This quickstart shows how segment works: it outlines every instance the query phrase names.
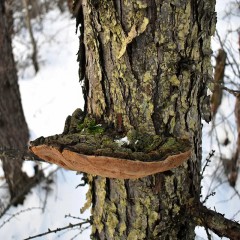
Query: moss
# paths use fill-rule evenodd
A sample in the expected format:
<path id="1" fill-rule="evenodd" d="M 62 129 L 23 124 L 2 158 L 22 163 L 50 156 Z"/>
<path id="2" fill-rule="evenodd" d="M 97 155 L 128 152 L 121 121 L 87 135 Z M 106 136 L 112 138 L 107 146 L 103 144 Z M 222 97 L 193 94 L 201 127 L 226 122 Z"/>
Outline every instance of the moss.
<path id="1" fill-rule="evenodd" d="M 96 185 L 95 184 L 95 188 L 96 186 L 94 194 L 98 195 L 97 196 L 97 201 L 98 201 L 95 207 L 93 214 L 93 220 L 94 224 L 97 228 L 100 233 L 103 230 L 104 224 L 102 223 L 103 211 L 105 207 L 104 208 L 105 203 L 106 191 L 105 187 L 106 183 L 106 178 L 101 177 L 97 177 L 95 181 Z"/>
<path id="2" fill-rule="evenodd" d="M 137 0 L 136 2 L 138 9 L 143 9 L 147 8 L 147 3 L 146 2 L 141 0 Z"/>
<path id="3" fill-rule="evenodd" d="M 150 152 L 155 150 L 159 148 L 158 147 L 162 144 L 163 140 L 161 137 L 162 136 L 156 135 L 152 137 L 150 142 L 149 143 L 145 148 L 147 152 Z"/>
<path id="4" fill-rule="evenodd" d="M 84 205 L 80 210 L 80 213 L 83 214 L 86 210 L 90 208 L 92 203 L 92 190 L 90 186 L 92 185 L 89 185 L 89 188 L 86 194 L 86 201 Z"/>
<path id="5" fill-rule="evenodd" d="M 152 79 L 151 71 L 147 71 L 147 73 L 146 71 L 143 77 L 143 81 L 146 82 L 150 82 L 148 81 Z"/>
<path id="6" fill-rule="evenodd" d="M 114 203 L 108 201 L 106 205 L 107 219 L 106 225 L 107 227 L 107 231 L 110 237 L 112 238 L 114 234 L 116 228 L 119 222 L 116 214 L 117 209 Z"/>
<path id="7" fill-rule="evenodd" d="M 139 235 L 139 231 L 135 229 L 134 229 L 132 230 L 131 230 L 127 237 L 127 240 L 137 240 L 141 239 Z"/>
<path id="8" fill-rule="evenodd" d="M 190 144 L 188 140 L 174 138 L 172 137 L 168 138 L 167 138 L 165 143 L 161 146 L 161 152 L 164 153 L 171 153 L 175 152 L 175 153 L 179 152 L 184 151 L 189 148 L 189 144 Z"/>
<path id="9" fill-rule="evenodd" d="M 176 75 L 174 75 L 170 78 L 170 82 L 172 86 L 179 86 L 180 84 L 180 82 Z"/>
<path id="10" fill-rule="evenodd" d="M 84 119 L 83 123 L 79 123 L 77 127 L 77 130 L 80 132 L 86 132 L 92 134 L 102 134 L 104 131 L 104 129 L 101 124 L 97 124 L 95 119 L 89 116 L 86 116 Z"/>
<path id="11" fill-rule="evenodd" d="M 121 223 L 120 221 L 119 228 L 119 234 L 121 237 L 126 230 L 127 229 L 126 224 L 123 220 Z"/>
<path id="12" fill-rule="evenodd" d="M 148 225 L 151 227 L 149 228 L 153 228 L 154 225 L 159 218 L 159 213 L 155 211 L 151 211 L 149 215 L 148 213 Z"/>
<path id="13" fill-rule="evenodd" d="M 178 214 L 179 213 L 181 209 L 179 205 L 175 204 L 174 203 L 172 211 L 176 214 Z"/>

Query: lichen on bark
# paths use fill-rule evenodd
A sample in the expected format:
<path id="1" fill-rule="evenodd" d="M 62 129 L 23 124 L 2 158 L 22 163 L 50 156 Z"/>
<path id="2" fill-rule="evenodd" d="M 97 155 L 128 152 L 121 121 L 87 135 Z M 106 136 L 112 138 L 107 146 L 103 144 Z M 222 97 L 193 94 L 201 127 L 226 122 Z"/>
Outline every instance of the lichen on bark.
<path id="1" fill-rule="evenodd" d="M 87 206 L 92 202 L 92 239 L 193 239 L 195 224 L 187 215 L 186 209 L 193 200 L 199 200 L 200 192 L 201 136 L 201 111 L 206 95 L 207 88 L 212 72 L 210 61 L 211 50 L 210 45 L 210 40 L 214 30 L 216 19 L 216 15 L 214 11 L 215 1 L 191 0 L 172 1 L 168 0 L 132 0 L 82 0 L 79 10 L 76 14 L 82 32 L 79 52 L 84 58 L 80 57 L 81 75 L 80 79 L 83 83 L 85 105 L 83 114 L 75 113 L 76 119 L 68 118 L 64 133 L 51 138 L 43 138 L 33 143 L 37 145 L 42 143 L 59 148 L 60 157 L 69 152 L 64 150 L 66 147 L 79 153 L 83 153 L 87 156 L 94 155 L 117 157 L 128 159 L 153 160 L 152 152 L 157 153 L 157 160 L 161 160 L 160 154 L 166 155 L 192 148 L 191 159 L 177 168 L 164 172 L 134 180 L 121 180 L 89 175 L 89 180 L 90 187 Z M 116 144 L 115 140 L 127 136 L 131 141 L 129 146 Z M 76 153 L 71 155 L 77 157 Z"/>
<path id="2" fill-rule="evenodd" d="M 172 239 L 193 239 L 195 225 L 185 215 L 185 209 L 190 200 L 200 197 L 200 179 L 199 174 L 201 155 L 201 107 L 212 72 L 210 61 L 210 38 L 214 31 L 216 16 L 214 9 L 215 1 L 172 1 L 168 0 L 160 1 L 146 1 L 142 0 L 124 1 L 88 1 L 82 2 L 85 34 L 84 38 L 86 61 L 85 85 L 89 87 L 85 94 L 87 112 L 101 119 L 117 128 L 117 116 L 122 115 L 122 123 L 125 135 L 131 135 L 136 130 L 165 138 L 170 136 L 191 139 L 193 150 L 191 161 L 176 169 L 168 172 L 136 180 L 128 180 L 122 181 L 106 179 L 106 183 L 96 190 L 98 183 L 98 177 L 94 178 L 92 185 L 92 210 L 93 218 L 102 219 L 105 228 L 98 228 L 97 224 L 93 225 L 92 239 L 135 239 Z M 142 33 L 136 34 L 138 26 L 142 24 L 148 18 L 148 24 Z M 136 25 L 136 31 L 134 37 L 126 42 L 127 36 Z M 104 204 L 97 200 L 102 191 L 106 192 Z M 117 216 L 118 222 L 114 220 L 114 224 L 110 226 L 108 216 Z M 98 210 L 100 207 L 104 209 L 99 216 Z M 114 203 L 115 208 L 108 208 Z"/>

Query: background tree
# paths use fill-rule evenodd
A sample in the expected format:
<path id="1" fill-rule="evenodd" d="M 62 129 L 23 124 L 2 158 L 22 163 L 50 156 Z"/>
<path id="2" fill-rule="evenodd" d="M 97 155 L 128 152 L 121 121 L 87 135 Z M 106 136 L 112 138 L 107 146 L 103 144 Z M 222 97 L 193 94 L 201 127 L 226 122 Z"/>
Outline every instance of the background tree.
<path id="1" fill-rule="evenodd" d="M 0 46 L 1 44 L 0 53 L 0 124 L 0 146 L 8 148 L 21 149 L 27 145 L 28 139 L 28 130 L 21 104 L 21 100 L 19 90 L 17 72 L 12 52 L 11 40 L 12 26 L 12 16 L 11 9 L 7 1 L 0 1 Z M 24 191 L 29 182 L 29 179 L 25 173 L 21 171 L 23 160 L 19 155 L 14 160 L 1 154 L 2 165 L 11 196 L 12 203 L 16 204 L 23 201 Z"/>
<path id="2" fill-rule="evenodd" d="M 211 135 L 212 142 L 211 147 L 217 150 L 215 156 L 216 161 L 220 160 L 219 165 L 215 170 L 216 175 L 221 175 L 221 170 L 224 171 L 230 185 L 237 194 L 239 188 L 235 188 L 238 177 L 239 163 L 239 88 L 240 70 L 238 61 L 239 57 L 239 18 L 240 16 L 239 1 L 230 1 L 226 6 L 223 16 L 219 16 L 228 27 L 225 32 L 221 28 L 217 30 L 213 43 L 219 48 L 218 53 L 215 59 L 216 61 L 214 79 L 214 89 L 212 97 L 212 110 L 216 121 L 213 121 L 212 126 L 213 131 Z M 226 102 L 229 102 L 229 108 L 225 107 Z M 224 179 L 224 176 L 219 176 L 223 179 Z"/>
<path id="3" fill-rule="evenodd" d="M 196 1 L 183 1 L 177 4 L 170 1 L 92 1 L 75 1 L 75 12 L 77 16 L 77 27 L 80 23 L 81 33 L 79 55 L 80 67 L 79 74 L 80 80 L 84 80 L 85 114 L 75 112 L 72 117 L 67 119 L 67 125 L 63 134 L 52 138 L 41 138 L 33 143 L 34 148 L 41 144 L 54 145 L 59 157 L 64 156 L 64 148 L 71 148 L 87 155 L 92 153 L 104 156 L 110 154 L 120 158 L 127 155 L 123 153 L 127 145 L 129 154 L 137 154 L 138 159 L 144 156 L 154 156 L 155 152 L 150 151 L 161 149 L 162 144 L 169 143 L 168 155 L 174 155 L 172 151 L 177 148 L 176 140 L 180 138 L 186 142 L 191 140 L 192 152 L 191 159 L 178 168 L 164 173 L 154 175 L 136 180 L 126 180 L 112 179 L 89 175 L 90 190 L 88 196 L 88 204 L 92 203 L 93 239 L 193 239 L 195 226 L 202 225 L 210 228 L 220 236 L 228 236 L 232 239 L 238 239 L 240 233 L 238 224 L 227 220 L 221 215 L 207 209 L 200 204 L 201 156 L 201 118 L 209 119 L 209 113 L 204 111 L 205 107 L 209 108 L 209 100 L 207 96 L 207 85 L 212 78 L 210 38 L 215 30 L 216 15 L 214 11 L 215 1 Z M 99 141 L 103 142 L 106 138 L 106 129 L 112 129 L 112 140 L 118 140 L 125 135 L 129 141 L 117 154 L 115 145 L 106 149 L 97 149 Z M 86 130 L 97 130 L 98 123 L 107 126 L 99 135 L 93 137 L 96 143 L 86 141 Z M 75 163 L 73 159 L 67 161 L 63 158 L 58 165 L 74 167 Z M 77 146 L 82 141 L 81 134 L 85 136 L 85 145 Z M 157 147 L 152 145 L 157 140 Z M 86 123 L 89 118 L 94 121 Z M 74 119 L 79 121 L 76 125 Z M 41 147 L 45 151 L 47 147 Z"/>

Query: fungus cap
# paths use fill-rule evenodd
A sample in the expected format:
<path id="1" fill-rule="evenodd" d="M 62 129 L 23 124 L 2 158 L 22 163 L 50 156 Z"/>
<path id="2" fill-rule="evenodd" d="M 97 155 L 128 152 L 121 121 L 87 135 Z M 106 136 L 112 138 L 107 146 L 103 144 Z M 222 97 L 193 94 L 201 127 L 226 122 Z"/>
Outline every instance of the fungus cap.
<path id="1" fill-rule="evenodd" d="M 78 153 L 65 149 L 62 152 L 58 149 L 54 147 L 43 144 L 44 145 L 32 146 L 31 145 L 30 149 L 34 154 L 46 161 L 52 163 L 69 170 L 85 172 L 90 174 L 97 175 L 104 177 L 122 179 L 135 179 L 143 177 L 161 172 L 167 171 L 177 167 L 190 158 L 191 154 L 191 150 L 181 153 L 175 155 L 169 156 L 165 159 L 160 161 L 147 162 L 136 160 L 130 160 L 119 158 L 103 156 L 86 155 Z"/>

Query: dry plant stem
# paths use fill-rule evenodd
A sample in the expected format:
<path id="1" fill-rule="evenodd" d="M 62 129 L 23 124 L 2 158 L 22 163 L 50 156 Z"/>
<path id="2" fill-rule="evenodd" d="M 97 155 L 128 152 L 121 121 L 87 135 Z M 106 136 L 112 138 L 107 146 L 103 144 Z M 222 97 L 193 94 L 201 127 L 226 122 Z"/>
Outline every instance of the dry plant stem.
<path id="1" fill-rule="evenodd" d="M 177 167 L 190 158 L 191 154 L 190 150 L 182 153 L 167 157 L 164 161 L 145 162 L 136 160 L 130 160 L 118 158 L 103 156 L 97 156 L 85 155 L 74 152 L 67 150 L 60 151 L 52 146 L 44 145 L 34 146 L 29 149 L 35 154 L 41 158 L 49 162 L 54 163 L 66 169 L 84 172 L 91 174 L 97 175 L 110 178 L 125 179 L 134 179 L 143 177 L 154 174 L 160 172 L 164 172 L 172 169 Z"/>

